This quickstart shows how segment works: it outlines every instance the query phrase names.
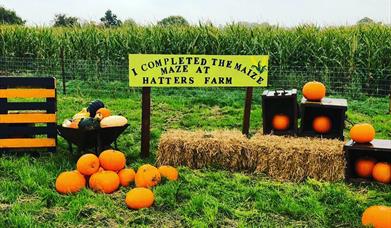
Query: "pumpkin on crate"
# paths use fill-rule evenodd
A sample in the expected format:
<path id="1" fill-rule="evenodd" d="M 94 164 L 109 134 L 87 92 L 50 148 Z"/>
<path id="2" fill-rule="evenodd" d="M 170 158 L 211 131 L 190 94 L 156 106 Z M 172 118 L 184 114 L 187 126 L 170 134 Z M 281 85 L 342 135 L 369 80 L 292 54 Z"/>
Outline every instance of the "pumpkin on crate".
<path id="1" fill-rule="evenodd" d="M 372 175 L 375 180 L 382 183 L 387 184 L 391 183 L 391 164 L 384 162 L 379 162 L 375 164 L 372 171 Z"/>
<path id="2" fill-rule="evenodd" d="M 373 167 L 374 167 L 376 162 L 374 159 L 368 158 L 360 158 L 362 159 L 358 159 L 355 163 L 355 170 L 358 176 L 365 178 L 369 177 L 372 175 Z"/>
<path id="3" fill-rule="evenodd" d="M 85 187 L 86 183 L 85 177 L 80 173 L 77 171 L 65 171 L 67 172 L 63 172 L 56 178 L 55 187 L 57 191 L 58 192 L 63 194 L 74 193 L 79 191 Z"/>
<path id="4" fill-rule="evenodd" d="M 330 118 L 326 116 L 319 116 L 314 118 L 313 123 L 312 125 L 315 132 L 323 134 L 327 133 L 331 130 L 332 126 L 332 123 Z"/>
<path id="5" fill-rule="evenodd" d="M 368 143 L 372 141 L 375 137 L 375 131 L 374 127 L 370 124 L 366 123 L 361 123 L 363 124 L 355 124 L 350 130 L 350 136 L 352 140 L 358 143 Z"/>
<path id="6" fill-rule="evenodd" d="M 280 130 L 282 131 L 288 129 L 290 124 L 290 120 L 288 116 L 284 114 L 277 114 L 273 117 L 272 121 L 272 125 L 275 130 Z"/>
<path id="7" fill-rule="evenodd" d="M 129 191 L 126 195 L 125 201 L 127 206 L 132 209 L 136 209 L 147 208 L 151 207 L 154 201 L 154 196 L 153 192 L 149 189 L 136 187 Z"/>
<path id="8" fill-rule="evenodd" d="M 116 115 L 114 115 L 102 119 L 100 123 L 100 127 L 103 128 L 114 127 L 118 127 L 126 125 L 128 121 L 127 120 L 125 117 Z"/>
<path id="9" fill-rule="evenodd" d="M 303 95 L 307 100 L 314 101 L 319 101 L 326 96 L 326 88 L 323 83 L 315 81 L 311 81 L 313 82 L 308 82 L 304 85 L 302 90 L 303 94 Z"/>

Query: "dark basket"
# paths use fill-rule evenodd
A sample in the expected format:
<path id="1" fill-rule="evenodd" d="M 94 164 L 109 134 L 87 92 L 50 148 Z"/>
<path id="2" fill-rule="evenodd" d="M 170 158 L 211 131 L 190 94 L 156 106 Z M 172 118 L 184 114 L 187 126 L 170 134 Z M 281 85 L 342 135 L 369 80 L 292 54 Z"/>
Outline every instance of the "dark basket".
<path id="1" fill-rule="evenodd" d="M 70 151 L 72 152 L 72 144 L 74 144 L 78 147 L 79 151 L 85 150 L 87 149 L 94 148 L 97 153 L 101 152 L 105 148 L 110 147 L 112 143 L 116 143 L 117 138 L 122 134 L 129 125 L 130 124 L 126 124 L 126 125 L 118 127 L 101 128 L 90 130 L 78 129 L 70 128 L 66 128 L 60 125 L 57 126 L 58 134 L 61 136 L 68 142 L 70 147 Z M 117 148 L 117 145 L 114 146 Z"/>

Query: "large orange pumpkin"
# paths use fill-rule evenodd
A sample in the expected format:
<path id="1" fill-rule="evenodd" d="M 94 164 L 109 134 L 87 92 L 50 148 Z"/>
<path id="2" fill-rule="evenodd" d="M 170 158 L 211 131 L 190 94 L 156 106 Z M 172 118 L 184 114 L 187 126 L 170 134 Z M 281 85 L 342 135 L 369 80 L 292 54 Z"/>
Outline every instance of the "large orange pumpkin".
<path id="1" fill-rule="evenodd" d="M 126 204 L 129 208 L 134 209 L 148 208 L 153 204 L 154 200 L 154 196 L 153 192 L 149 189 L 145 188 L 134 188 L 126 194 L 126 198 L 125 200 Z"/>
<path id="2" fill-rule="evenodd" d="M 290 122 L 289 117 L 287 115 L 283 114 L 277 114 L 273 117 L 272 121 L 272 125 L 275 130 L 284 130 L 288 129 Z"/>
<path id="3" fill-rule="evenodd" d="M 322 83 L 315 81 L 311 81 L 313 82 L 307 82 L 303 87 L 303 91 L 302 89 L 303 95 L 307 100 L 315 101 L 318 101 L 325 97 L 326 93 L 326 87 Z"/>
<path id="4" fill-rule="evenodd" d="M 350 136 L 352 140 L 358 143 L 367 143 L 371 142 L 374 138 L 375 136 L 375 130 L 372 125 L 367 123 L 362 123 L 364 124 L 355 124 L 350 130 Z"/>
<path id="5" fill-rule="evenodd" d="M 137 187 L 147 187 L 145 188 L 156 186 L 161 180 L 161 176 L 157 168 L 151 165 L 147 164 L 142 166 L 138 169 L 138 170 L 135 177 L 135 183 Z"/>
<path id="6" fill-rule="evenodd" d="M 171 166 L 160 166 L 158 169 L 159 172 L 161 176 L 166 178 L 171 181 L 179 179 L 178 178 L 179 173 L 178 173 L 177 169 Z"/>
<path id="7" fill-rule="evenodd" d="M 320 133 L 322 134 L 327 133 L 331 130 L 332 124 L 332 123 L 329 117 L 325 116 L 319 116 L 315 118 L 314 117 L 313 123 L 312 125 L 315 132 Z"/>
<path id="8" fill-rule="evenodd" d="M 85 177 L 77 171 L 65 171 L 67 172 L 63 172 L 57 177 L 55 185 L 56 189 L 59 193 L 65 194 L 70 193 L 74 193 L 79 191 L 85 187 L 86 183 Z"/>
<path id="9" fill-rule="evenodd" d="M 126 163 L 126 159 L 124 154 L 122 152 L 110 149 L 102 152 L 99 156 L 100 165 L 106 170 L 109 170 L 117 172 L 124 168 Z"/>
<path id="10" fill-rule="evenodd" d="M 95 191 L 99 192 L 108 193 L 108 194 L 112 193 L 118 189 L 120 184 L 120 179 L 117 173 L 113 171 L 102 171 L 96 173 L 92 175 L 89 181 L 89 186 Z"/>
<path id="11" fill-rule="evenodd" d="M 375 228 L 390 228 L 391 226 L 391 207 L 383 206 L 379 205 L 375 205 L 370 207 L 365 210 L 362 216 L 362 225 L 365 226 L 371 226 Z"/>
<path id="12" fill-rule="evenodd" d="M 372 175 L 375 180 L 379 182 L 384 183 L 386 184 L 391 183 L 391 166 L 389 163 L 383 162 L 377 162 L 373 168 Z"/>
<path id="13" fill-rule="evenodd" d="M 77 162 L 76 167 L 77 165 L 77 170 L 82 174 L 87 176 L 91 175 L 99 170 L 100 166 L 99 158 L 95 155 L 90 153 L 91 154 L 85 154 L 80 157 Z"/>
<path id="14" fill-rule="evenodd" d="M 125 169 L 123 169 L 118 173 L 118 177 L 119 175 L 121 185 L 125 187 L 129 186 L 130 183 L 134 181 L 135 177 L 135 171 L 133 169 L 129 168 Z"/>
<path id="15" fill-rule="evenodd" d="M 373 159 L 365 158 L 361 158 L 363 159 L 358 159 L 355 163 L 355 170 L 358 176 L 363 177 L 363 178 L 370 177 L 372 174 L 373 168 L 375 165 L 375 160 Z"/>

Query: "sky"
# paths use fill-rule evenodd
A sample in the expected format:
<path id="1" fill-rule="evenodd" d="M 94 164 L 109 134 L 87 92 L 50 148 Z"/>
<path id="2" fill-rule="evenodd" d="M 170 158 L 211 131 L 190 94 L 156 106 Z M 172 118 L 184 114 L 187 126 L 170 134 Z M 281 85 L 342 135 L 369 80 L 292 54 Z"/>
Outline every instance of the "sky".
<path id="1" fill-rule="evenodd" d="M 180 15 L 184 17 L 191 23 L 195 23 L 209 21 L 216 25 L 222 25 L 227 23 L 243 21 L 254 23 L 261 23 L 266 22 L 271 24 L 290 27 L 306 23 L 315 24 L 320 26 L 339 25 L 349 25 L 354 24 L 363 17 L 368 17 L 380 22 L 391 24 L 391 0 L 0 0 L 0 5 L 13 10 L 30 25 L 51 25 L 55 14 L 62 13 L 80 18 L 84 21 L 99 21 L 107 9 L 111 9 L 121 20 L 132 18 L 138 23 L 143 24 L 155 23 L 165 17 L 172 15 Z"/>

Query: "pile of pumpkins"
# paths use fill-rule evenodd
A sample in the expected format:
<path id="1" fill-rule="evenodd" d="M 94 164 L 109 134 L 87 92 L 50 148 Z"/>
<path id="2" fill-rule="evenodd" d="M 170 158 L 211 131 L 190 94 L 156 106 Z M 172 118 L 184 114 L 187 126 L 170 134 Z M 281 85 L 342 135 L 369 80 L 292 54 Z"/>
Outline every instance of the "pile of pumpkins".
<path id="1" fill-rule="evenodd" d="M 377 162 L 376 159 L 369 157 L 363 157 L 356 160 L 355 165 L 355 171 L 358 176 L 364 178 L 368 178 L 372 177 L 375 180 L 381 183 L 387 184 L 391 183 L 391 164 L 387 162 Z M 363 124 L 357 124 L 352 127 L 350 131 L 350 136 L 352 140 L 356 143 L 363 144 L 370 143 L 375 137 L 375 130 L 373 126 L 364 122 Z"/>
<path id="2" fill-rule="evenodd" d="M 71 119 L 66 119 L 62 124 L 63 127 L 70 128 L 78 129 L 91 130 L 101 128 L 116 127 L 123 126 L 127 124 L 127 120 L 125 117 L 117 115 L 111 115 L 111 111 L 105 107 L 104 103 L 99 100 L 95 100 L 90 103 L 87 108 L 83 108 L 80 112 L 76 113 Z"/>
<path id="3" fill-rule="evenodd" d="M 126 194 L 125 202 L 128 208 L 135 209 L 147 208 L 153 205 L 154 199 L 154 195 L 151 188 L 159 184 L 163 177 L 169 181 L 177 181 L 179 174 L 177 169 L 171 166 L 161 166 L 157 168 L 149 164 L 145 164 L 139 167 L 136 173 L 132 168 L 126 168 L 126 159 L 124 153 L 110 149 L 102 152 L 99 157 L 91 153 L 82 155 L 78 160 L 76 166 L 76 170 L 61 172 L 57 178 L 55 185 L 57 192 L 64 194 L 74 193 L 79 191 L 87 186 L 95 192 L 110 194 L 118 190 L 120 186 L 125 187 L 129 187 L 134 181 L 135 187 Z"/>
<path id="4" fill-rule="evenodd" d="M 326 88 L 324 84 L 320 82 L 315 81 L 311 81 L 306 83 L 303 87 L 302 91 L 303 95 L 307 100 L 312 101 L 319 101 L 326 96 Z M 328 133 L 331 129 L 332 125 L 332 122 L 330 118 L 324 115 L 322 115 L 314 118 L 312 125 L 315 132 L 322 134 Z M 272 125 L 275 130 L 283 131 L 288 129 L 290 125 L 290 120 L 288 116 L 284 114 L 276 114 L 272 120 Z"/>

